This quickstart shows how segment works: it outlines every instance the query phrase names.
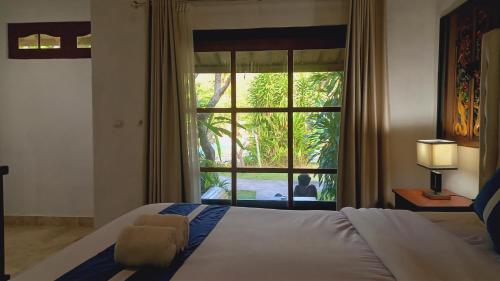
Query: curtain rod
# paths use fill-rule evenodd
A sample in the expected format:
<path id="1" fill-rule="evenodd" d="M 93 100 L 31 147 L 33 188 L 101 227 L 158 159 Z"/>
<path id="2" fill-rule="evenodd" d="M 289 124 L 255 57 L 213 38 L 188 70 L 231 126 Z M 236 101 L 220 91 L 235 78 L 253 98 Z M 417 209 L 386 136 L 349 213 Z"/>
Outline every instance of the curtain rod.
<path id="1" fill-rule="evenodd" d="M 181 0 L 181 2 L 198 3 L 217 2 L 262 2 L 265 0 Z M 145 6 L 152 1 L 150 0 L 134 0 L 131 2 L 131 6 L 135 8 L 137 8 Z"/>
<path id="2" fill-rule="evenodd" d="M 257 3 L 261 2 L 292 1 L 298 2 L 303 1 L 308 1 L 306 0 L 179 0 L 179 2 L 182 2 L 196 4 L 224 2 L 244 3 L 245 2 L 249 3 L 253 2 L 257 2 Z M 131 2 L 131 6 L 136 9 L 146 6 L 151 3 L 152 0 L 132 0 Z M 332 1 L 330 0 L 315 0 L 318 1 Z"/>

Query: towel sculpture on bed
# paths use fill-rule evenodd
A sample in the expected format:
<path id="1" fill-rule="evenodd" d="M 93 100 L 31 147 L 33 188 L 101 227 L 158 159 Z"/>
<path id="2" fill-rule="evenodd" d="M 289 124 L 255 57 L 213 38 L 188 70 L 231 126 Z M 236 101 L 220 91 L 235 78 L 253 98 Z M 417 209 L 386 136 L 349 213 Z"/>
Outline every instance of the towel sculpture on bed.
<path id="1" fill-rule="evenodd" d="M 153 266 L 162 267 L 168 267 L 177 254 L 187 246 L 189 235 L 189 222 L 187 217 L 178 215 L 147 214 L 141 216 L 135 221 L 133 226 L 129 226 L 124 229 L 119 236 L 115 246 L 115 262 L 128 267 Z"/>
<path id="2" fill-rule="evenodd" d="M 119 236 L 115 246 L 115 262 L 128 267 L 154 266 L 161 267 L 168 267 L 175 256 L 177 252 L 176 239 L 176 229 L 169 227 L 143 226 L 128 226 L 124 228 Z"/>
<path id="3" fill-rule="evenodd" d="M 146 226 L 167 227 L 171 227 L 176 229 L 176 239 L 177 251 L 179 252 L 184 249 L 187 245 L 189 238 L 189 221 L 186 216 L 176 215 L 147 214 L 145 214 L 137 218 L 133 225 L 140 226 Z"/>

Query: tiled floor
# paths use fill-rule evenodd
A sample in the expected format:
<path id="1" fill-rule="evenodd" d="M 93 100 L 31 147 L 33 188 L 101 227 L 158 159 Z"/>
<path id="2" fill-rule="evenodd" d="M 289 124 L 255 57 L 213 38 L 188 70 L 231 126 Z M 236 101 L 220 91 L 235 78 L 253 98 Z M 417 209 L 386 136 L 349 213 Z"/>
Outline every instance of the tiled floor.
<path id="1" fill-rule="evenodd" d="M 6 272 L 12 276 L 30 267 L 74 242 L 85 236 L 93 231 L 93 227 L 69 226 L 33 226 L 5 225 L 6 263 Z"/>

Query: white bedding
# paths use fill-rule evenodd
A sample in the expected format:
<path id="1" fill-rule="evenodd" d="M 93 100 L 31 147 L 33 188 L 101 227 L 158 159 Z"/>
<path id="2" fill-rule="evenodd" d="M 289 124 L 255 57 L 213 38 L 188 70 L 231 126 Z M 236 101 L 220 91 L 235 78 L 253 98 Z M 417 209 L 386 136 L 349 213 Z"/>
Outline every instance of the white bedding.
<path id="1" fill-rule="evenodd" d="M 426 218 L 443 229 L 462 239 L 467 243 L 490 257 L 500 263 L 500 256 L 493 249 L 493 245 L 486 228 L 484 224 L 474 212 L 420 212 L 418 214 Z"/>
<path id="2" fill-rule="evenodd" d="M 342 213 L 327 211 L 295 211 L 241 208 L 232 208 L 215 229 L 178 272 L 173 280 L 211 280 L 215 281 L 226 280 L 366 280 L 394 280 L 391 274 L 363 240 Z"/>
<path id="3" fill-rule="evenodd" d="M 399 219 L 396 225 L 411 225 L 417 215 L 406 211 L 400 218 L 384 218 L 384 211 L 368 210 L 368 218 L 364 212 L 350 211 L 342 212 L 320 211 L 296 211 L 242 208 L 232 207 L 206 239 L 187 260 L 171 280 L 362 280 L 395 280 L 395 276 L 400 280 L 452 280 L 450 279 L 436 279 L 434 275 L 422 276 L 426 274 L 425 270 L 405 274 L 405 267 L 399 263 L 410 262 L 418 265 L 422 257 L 413 257 L 406 251 L 398 252 L 393 239 L 381 239 L 388 236 L 388 232 L 395 219 Z M 121 229 L 126 225 L 130 224 L 140 215 L 146 213 L 156 213 L 165 208 L 170 204 L 156 204 L 141 207 L 123 216 L 29 270 L 15 277 L 14 281 L 28 280 L 33 281 L 53 280 L 85 261 L 113 243 Z M 469 267 L 465 272 L 488 274 L 492 272 L 500 272 L 500 264 L 493 255 L 488 255 L 458 239 L 454 243 L 455 262 L 447 263 L 451 266 L 456 265 L 456 260 L 467 262 Z M 450 233 L 443 230 L 437 225 L 421 218 L 420 224 L 427 226 L 409 236 L 400 236 L 400 244 L 404 242 L 419 245 L 418 238 L 421 234 L 427 237 L 424 243 L 433 243 L 427 238 L 439 235 L 435 243 L 457 238 Z M 134 272 L 125 270 L 114 276 L 113 280 L 124 280 Z M 372 230 L 377 228 L 372 225 L 371 231 L 367 226 L 375 222 L 380 223 L 378 233 Z M 451 276 L 445 272 L 453 272 L 457 268 L 442 268 L 444 276 Z M 490 275 L 475 275 L 484 279 L 461 279 L 464 280 L 489 280 Z M 189 217 L 195 217 L 205 206 L 200 206 Z M 472 266 L 476 263 L 483 264 L 480 272 Z M 439 262 L 441 257 L 426 255 L 428 259 L 437 258 Z M 460 260 L 461 253 L 466 253 L 467 259 Z M 375 245 L 379 241 L 386 241 L 386 244 Z M 379 211 L 379 215 L 371 216 Z M 383 223 L 388 224 L 384 229 Z M 391 250 L 386 252 L 384 247 Z"/>
<path id="4" fill-rule="evenodd" d="M 430 281 L 449 280 L 458 281 L 465 280 L 497 280 L 500 272 L 500 263 L 469 244 L 460 238 L 444 230 L 418 214 L 409 211 L 376 209 L 362 209 L 344 208 L 343 211 L 357 230 L 375 253 L 399 281 L 422 280 Z"/>

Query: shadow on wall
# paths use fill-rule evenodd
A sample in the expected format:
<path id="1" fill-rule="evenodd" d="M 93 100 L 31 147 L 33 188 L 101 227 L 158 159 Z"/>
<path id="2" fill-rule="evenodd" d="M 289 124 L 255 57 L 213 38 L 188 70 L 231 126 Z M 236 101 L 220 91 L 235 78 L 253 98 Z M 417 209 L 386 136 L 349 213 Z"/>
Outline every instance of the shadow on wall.
<path id="1" fill-rule="evenodd" d="M 430 139 L 435 138 L 433 124 L 426 126 L 422 124 L 417 126 L 410 124 L 407 126 L 401 127 L 396 125 L 390 128 L 390 155 L 391 181 L 391 188 L 410 188 L 425 187 L 429 185 L 429 171 L 417 165 L 416 152 L 416 141 L 420 139 Z"/>
<path id="2" fill-rule="evenodd" d="M 446 172 L 443 177 L 443 186 L 448 189 L 456 193 L 467 197 L 471 199 L 474 199 L 479 191 L 479 149 L 477 148 L 458 146 L 458 170 Z"/>

